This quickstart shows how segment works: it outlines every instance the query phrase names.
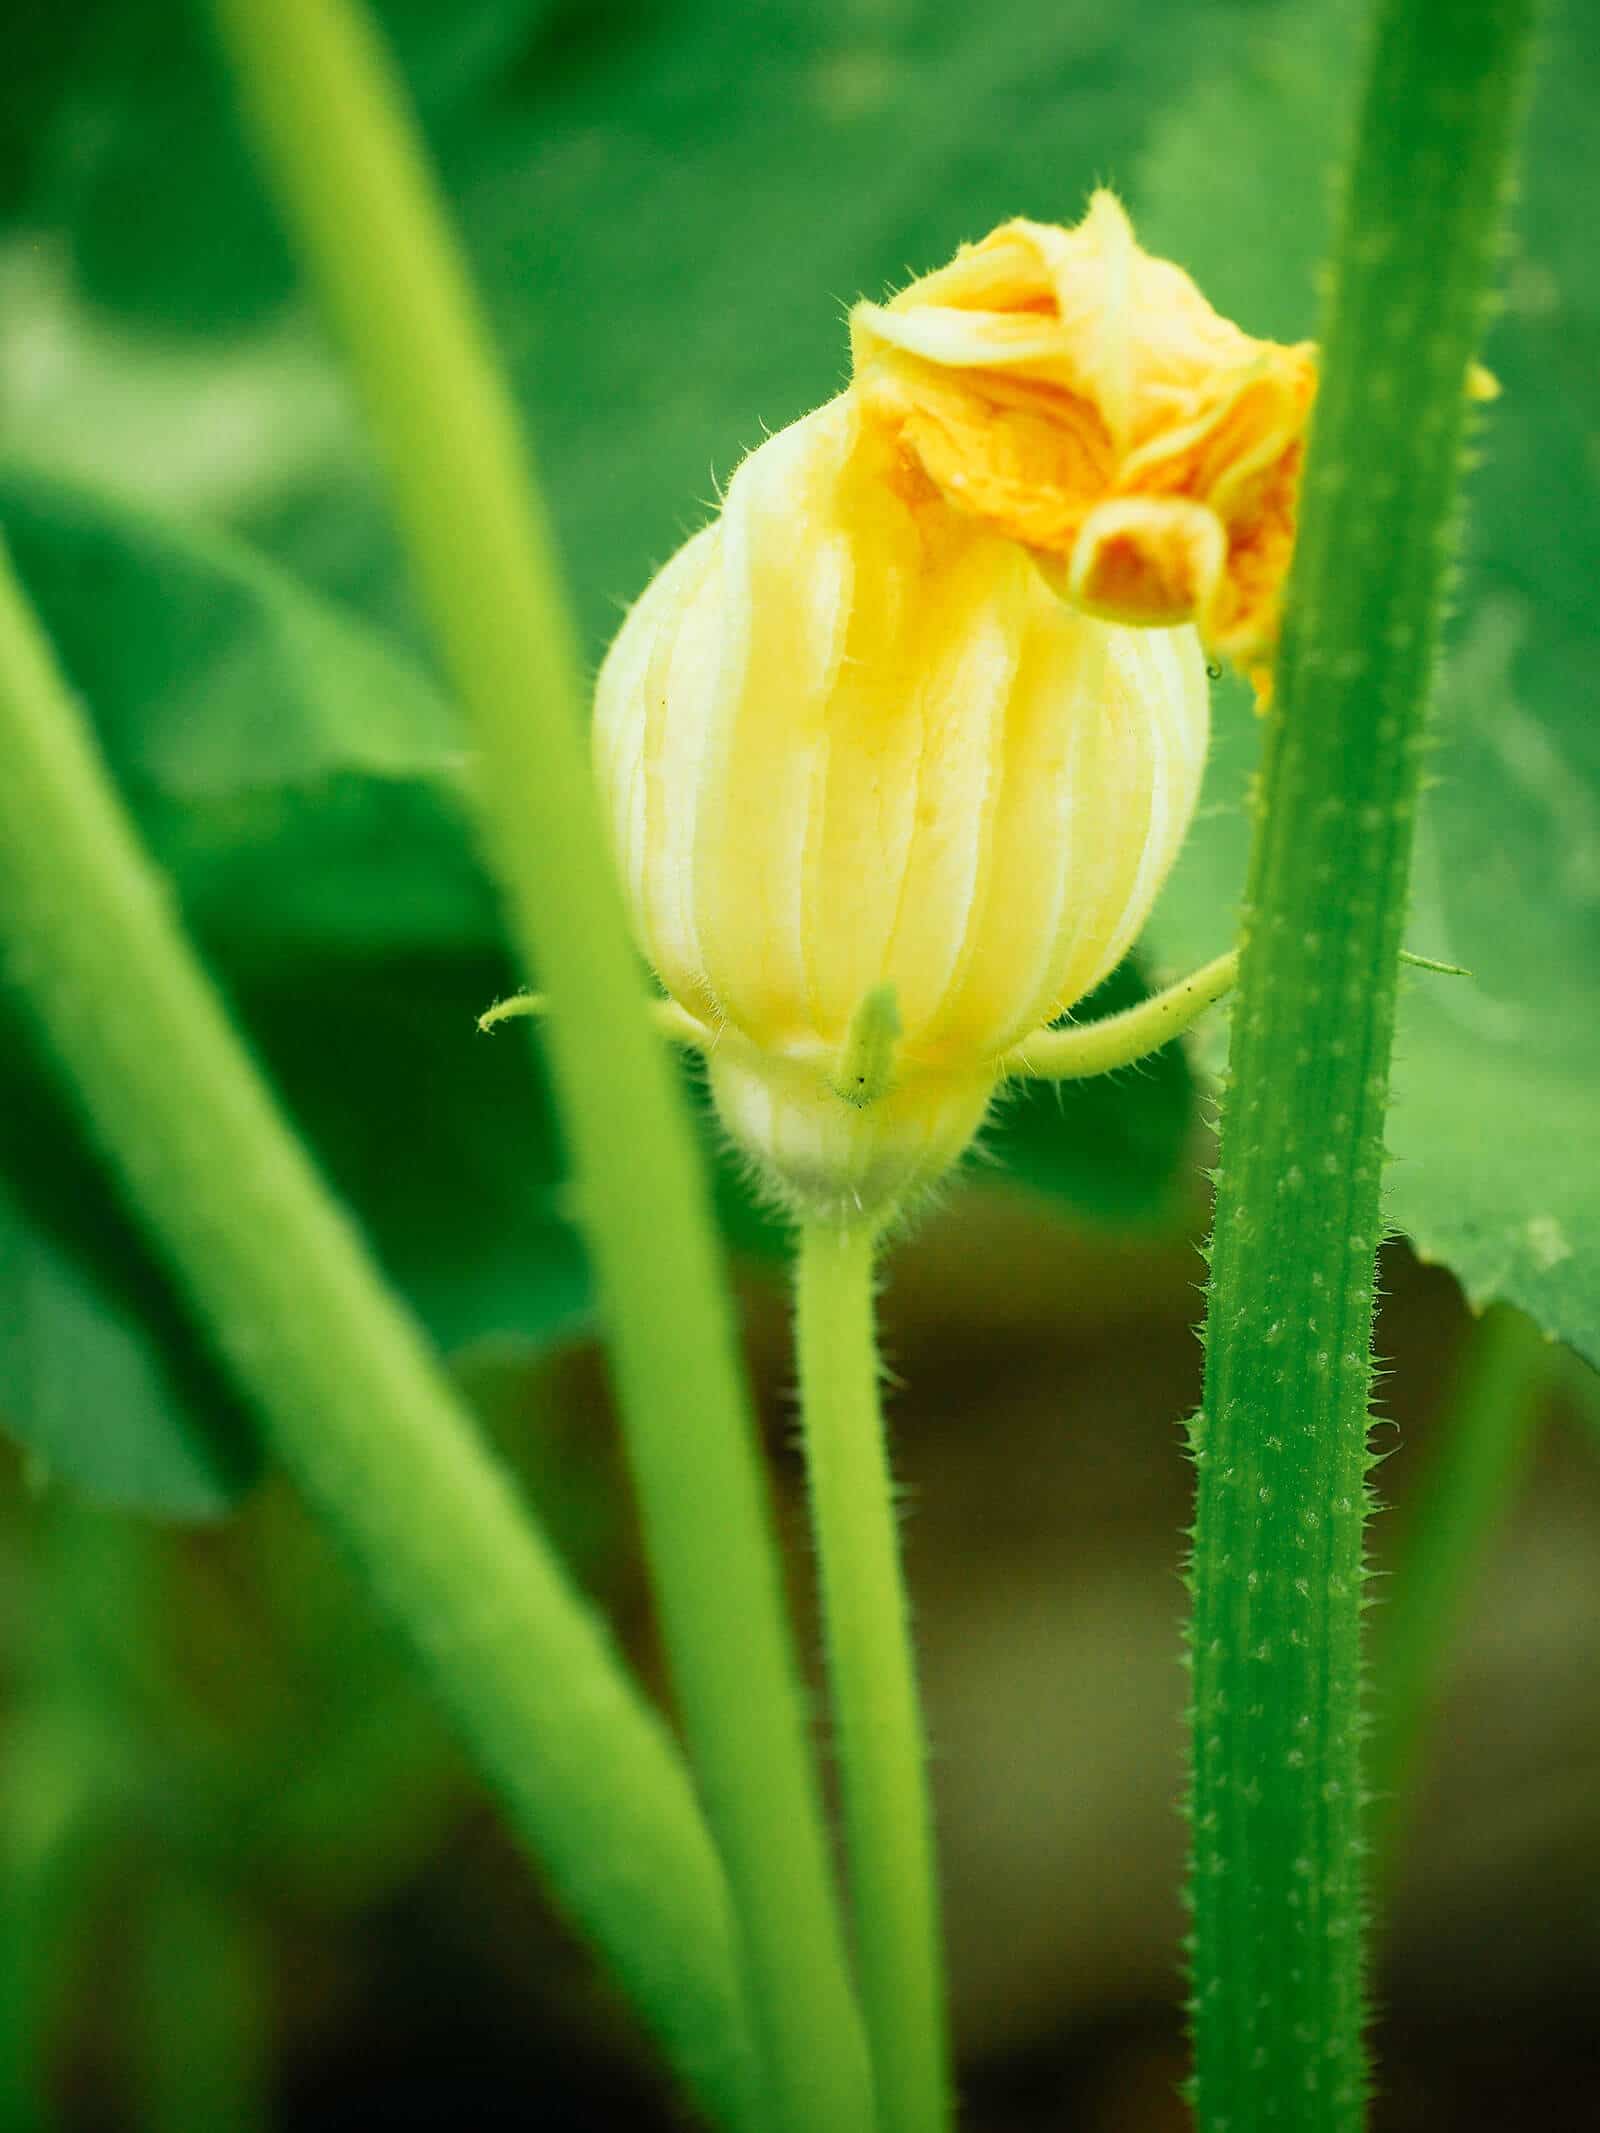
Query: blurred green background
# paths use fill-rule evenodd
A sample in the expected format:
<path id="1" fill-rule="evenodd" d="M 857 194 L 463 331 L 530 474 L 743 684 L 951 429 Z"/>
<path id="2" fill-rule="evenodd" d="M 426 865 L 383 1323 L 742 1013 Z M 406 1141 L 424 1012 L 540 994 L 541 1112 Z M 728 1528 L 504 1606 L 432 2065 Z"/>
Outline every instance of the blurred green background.
<path id="1" fill-rule="evenodd" d="M 475 1013 L 515 982 L 463 809 L 461 731 L 435 677 L 349 401 L 252 179 L 198 15 L 174 0 L 25 0 L 7 23 L 0 195 L 0 521 L 118 776 L 265 1065 L 640 1666 L 659 1676 L 556 1134 L 530 1047 L 474 1032 Z M 182 1307 L 124 1217 L 0 986 L 0 1514 L 0 2129 L 404 2126 L 438 2119 L 641 2127 L 670 2119 L 636 2036 L 515 1859 L 490 1807 L 260 1451 Z M 1332 171 L 1352 100 L 1361 13 L 1341 4 L 914 0 L 392 0 L 380 9 L 420 106 L 539 446 L 593 658 L 651 571 L 704 516 L 741 453 L 843 381 L 845 305 L 931 266 L 1008 214 L 1072 221 L 1099 181 L 1251 331 L 1312 333 Z M 1180 1615 L 1204 1177 L 1222 1022 L 1186 1059 L 1009 1105 L 946 1204 L 897 1255 L 886 1306 L 912 1582 L 925 1657 L 960 2036 L 974 2129 L 1179 2125 Z M 1399 1453 L 1381 1472 L 1380 1563 L 1398 1553 L 1449 1427 L 1468 1308 L 1503 1298 L 1599 1360 L 1600 729 L 1593 718 L 1600 311 L 1588 259 L 1600 212 L 1591 142 L 1600 52 L 1581 0 L 1549 10 L 1513 251 L 1488 358 L 1503 387 L 1474 480 L 1410 941 L 1475 973 L 1410 982 L 1399 1051 L 1382 1352 Z M 1552 1349 L 1535 1445 L 1454 1651 L 1380 1934 L 1384 2128 L 1582 2123 L 1592 2092 L 1600 1939 L 1600 1435 L 1592 1378 Z M 1242 870 L 1255 723 L 1228 685 L 1201 821 L 1152 927 L 1143 970 L 1172 972 L 1227 945 Z M 796 1510 L 781 1242 L 707 1132 L 784 1505 Z"/>

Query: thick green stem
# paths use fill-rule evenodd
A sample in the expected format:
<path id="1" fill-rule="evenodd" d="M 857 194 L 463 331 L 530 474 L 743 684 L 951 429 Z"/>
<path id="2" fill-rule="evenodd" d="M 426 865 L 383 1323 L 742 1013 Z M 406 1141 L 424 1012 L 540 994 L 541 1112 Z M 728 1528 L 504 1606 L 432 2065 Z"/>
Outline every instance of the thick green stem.
<path id="1" fill-rule="evenodd" d="M 694 1765 L 728 1877 L 776 2119 L 800 2133 L 824 2124 L 846 2133 L 867 2123 L 868 2093 L 771 1523 L 701 1168 L 675 1070 L 655 1031 L 604 844 L 582 727 L 581 665 L 527 451 L 398 84 L 362 10 L 344 0 L 214 0 L 214 10 L 275 192 L 311 280 L 336 325 L 384 457 L 413 569 L 481 752 L 483 817 L 523 954 L 549 996 L 548 1048 L 602 1298 L 653 1578 Z"/>
<path id="2" fill-rule="evenodd" d="M 1194 1430 L 1199 1489 L 1193 1563 L 1193 2008 L 1198 2116 L 1204 2132 L 1350 2133 L 1363 2119 L 1364 1920 L 1361 1619 L 1372 1305 L 1390 1045 L 1426 702 L 1461 464 L 1468 372 L 1483 320 L 1531 25 L 1527 0 L 1383 0 L 1338 244 L 1323 366 L 1249 879 L 1212 1253 L 1204 1408 Z"/>
<path id="3" fill-rule="evenodd" d="M 723 2123 L 739 2121 L 745 2096 L 744 2033 L 723 1880 L 677 1752 L 479 1443 L 411 1321 L 384 1290 L 352 1226 L 325 1191 L 243 1050 L 175 918 L 169 888 L 148 863 L 1 550 L 0 554 L 0 946 L 11 979 L 30 1002 L 129 1198 L 189 1292 L 240 1383 L 256 1400 L 278 1452 L 423 1661 L 455 1722 L 568 1908 L 595 1940 L 685 2079 Z"/>
<path id="4" fill-rule="evenodd" d="M 858 1956 L 882 2133 L 937 2133 L 950 2122 L 950 2084 L 936 1882 L 924 1743 L 881 1408 L 873 1317 L 873 1232 L 811 1224 L 801 1231 L 797 1275 L 797 1341 L 803 1427 L 820 1572 L 829 1677 L 836 1723 Z"/>
<path id="5" fill-rule="evenodd" d="M 1510 1307 L 1498 1305 L 1483 1314 L 1465 1345 L 1450 1398 L 1439 1423 L 1440 1441 L 1424 1476 L 1398 1565 L 1384 1592 L 1385 1627 L 1376 1684 L 1373 1765 L 1375 1836 L 1383 1873 L 1405 1832 L 1407 1814 L 1440 1683 L 1474 1574 L 1508 1510 L 1531 1448 L 1541 1396 L 1553 1377 L 1557 1351 L 1531 1319 Z"/>

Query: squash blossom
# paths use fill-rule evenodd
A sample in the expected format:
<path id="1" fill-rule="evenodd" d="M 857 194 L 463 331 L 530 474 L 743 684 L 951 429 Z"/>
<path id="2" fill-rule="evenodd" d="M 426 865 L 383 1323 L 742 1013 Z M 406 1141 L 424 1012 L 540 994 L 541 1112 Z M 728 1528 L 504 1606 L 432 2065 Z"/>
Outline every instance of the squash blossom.
<path id="1" fill-rule="evenodd" d="M 1207 645 L 1267 681 L 1292 541 L 1304 432 L 1316 382 L 1313 349 L 1255 341 L 1215 313 L 1181 269 L 1141 252 L 1121 205 L 1101 191 L 1076 230 L 1014 220 L 884 306 L 858 304 L 851 320 L 857 389 L 947 500 L 1025 546 L 1069 599 L 1085 611 L 1132 625 L 1197 623 Z"/>
<path id="2" fill-rule="evenodd" d="M 845 393 L 762 444 L 735 472 L 719 516 L 664 567 L 629 614 L 599 676 L 594 750 L 616 850 L 640 942 L 671 999 L 675 1033 L 703 1049 L 721 1120 L 767 1181 L 803 1219 L 877 1221 L 941 1174 L 968 1145 L 1004 1075 L 1098 1071 L 1070 1061 L 1076 1034 L 1048 1029 L 1117 965 L 1138 934 L 1184 837 L 1197 797 L 1209 731 L 1203 641 L 1252 663 L 1268 656 L 1292 536 L 1294 483 L 1313 376 L 1308 353 L 1252 342 L 1212 313 L 1179 270 L 1139 253 L 1119 206 L 1102 194 L 1076 231 L 1013 222 L 885 306 L 858 305 L 852 320 L 854 376 Z"/>

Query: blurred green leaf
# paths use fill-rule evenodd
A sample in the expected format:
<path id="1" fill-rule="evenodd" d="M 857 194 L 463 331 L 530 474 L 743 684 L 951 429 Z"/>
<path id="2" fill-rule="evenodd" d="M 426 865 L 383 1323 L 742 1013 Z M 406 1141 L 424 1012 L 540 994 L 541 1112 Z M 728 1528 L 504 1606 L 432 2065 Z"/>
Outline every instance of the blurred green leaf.
<path id="1" fill-rule="evenodd" d="M 482 949 L 496 938 L 491 899 L 471 853 L 461 783 L 462 739 L 452 711 L 418 668 L 231 539 L 168 525 L 144 512 L 32 470 L 0 470 L 0 522 L 67 675 L 90 709 L 109 762 L 159 860 L 177 879 L 191 925 L 253 961 L 355 945 L 375 951 L 436 945 Z"/>
<path id="2" fill-rule="evenodd" d="M 264 319 L 290 295 L 293 277 L 289 259 L 263 201 L 200 9 L 166 0 L 67 0 L 56 7 L 26 9 L 7 158 L 0 180 L 25 219 L 68 231 L 77 281 L 93 303 L 125 317 L 177 327 L 188 333 L 233 332 Z M 437 138 L 447 142 L 509 65 L 547 8 L 541 0 L 378 0 L 377 12 Z"/>
<path id="3" fill-rule="evenodd" d="M 1600 76 L 1600 53 L 1571 4 L 1552 13 L 1528 137 L 1528 157 L 1502 311 L 1486 355 L 1504 390 L 1485 420 L 1485 463 L 1472 479 L 1454 628 L 1438 691 L 1438 755 L 1419 830 L 1409 940 L 1414 948 L 1469 967 L 1471 980 L 1409 975 L 1397 1043 L 1388 1213 L 1424 1256 L 1450 1266 L 1476 1304 L 1505 1298 L 1591 1357 L 1600 1359 L 1600 1185 L 1589 1153 L 1600 1141 L 1600 1081 L 1594 1071 L 1594 1030 L 1600 1026 L 1600 735 L 1588 699 L 1600 637 L 1589 580 L 1600 545 L 1600 490 L 1572 475 L 1600 442 L 1600 311 L 1588 258 L 1600 198 L 1589 141 Z M 1313 327 L 1311 265 L 1322 253 L 1326 184 L 1356 48 L 1345 6 L 1322 0 L 1265 18 L 1242 66 L 1236 53 L 1202 78 L 1157 129 L 1135 197 L 1149 239 L 1178 256 L 1221 303 L 1238 302 L 1244 325 L 1298 336 Z M 1219 734 L 1202 818 L 1151 928 L 1166 955 L 1194 961 L 1217 947 L 1219 920 L 1238 906 L 1249 839 L 1243 803 L 1259 740 L 1242 691 L 1219 691 Z"/>
<path id="4" fill-rule="evenodd" d="M 257 1461 L 253 1437 L 233 1403 L 206 1370 L 165 1289 L 116 1212 L 104 1206 L 105 1187 L 73 1145 L 65 1122 L 55 1117 L 51 1141 L 34 1147 L 50 1207 L 33 1216 L 8 1186 L 5 1171 L 16 1168 L 16 1149 L 8 1147 L 0 1181 L 0 1423 L 25 1446 L 39 1475 L 61 1481 L 92 1501 L 182 1517 L 214 1517 L 252 1477 Z M 7 1072 L 3 1099 L 13 1106 L 15 1066 Z M 84 1198 L 65 1198 L 75 1182 Z"/>
<path id="5" fill-rule="evenodd" d="M 569 1208 L 564 1169 L 548 1100 L 525 1029 L 482 1035 L 475 1026 L 479 1011 L 511 988 L 505 964 L 486 956 L 311 966 L 240 993 L 239 1009 L 275 1084 L 335 1186 L 359 1213 L 381 1262 L 448 1354 L 487 1341 L 539 1345 L 584 1323 L 589 1307 L 587 1271 Z"/>
<path id="6" fill-rule="evenodd" d="M 310 320 L 295 310 L 258 332 L 218 342 L 132 328 L 91 311 L 77 293 L 61 245 L 15 238 L 0 245 L 0 456 L 137 497 L 146 504 L 236 520 L 272 509 L 300 483 L 355 459 L 347 399 Z"/>

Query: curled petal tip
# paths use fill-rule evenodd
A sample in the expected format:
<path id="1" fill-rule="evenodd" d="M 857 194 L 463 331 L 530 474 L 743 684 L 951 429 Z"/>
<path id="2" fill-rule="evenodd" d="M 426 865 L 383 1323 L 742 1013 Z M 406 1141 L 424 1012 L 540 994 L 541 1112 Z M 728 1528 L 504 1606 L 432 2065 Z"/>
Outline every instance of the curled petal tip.
<path id="1" fill-rule="evenodd" d="M 486 1034 L 506 1020 L 523 1017 L 541 1017 L 547 1012 L 547 1001 L 543 994 L 524 992 L 497 1001 L 477 1017 L 476 1026 L 479 1032 Z"/>
<path id="2" fill-rule="evenodd" d="M 1064 585 L 1069 597 L 1087 612 L 1109 620 L 1135 625 L 1171 627 L 1207 613 L 1227 565 L 1227 534 L 1218 516 L 1204 505 L 1179 497 L 1116 497 L 1094 507 L 1085 519 L 1070 557 Z"/>
<path id="3" fill-rule="evenodd" d="M 853 317 L 854 390 L 866 411 L 946 502 L 1034 553 L 1050 577 L 1094 612 L 1148 627 L 1195 621 L 1212 649 L 1246 667 L 1270 652 L 1293 539 L 1302 441 L 1317 383 L 1314 350 L 1253 339 L 1213 310 L 1179 267 L 1143 252 L 1115 195 L 1098 191 L 1076 229 L 1011 221 L 883 306 L 859 305 Z"/>

